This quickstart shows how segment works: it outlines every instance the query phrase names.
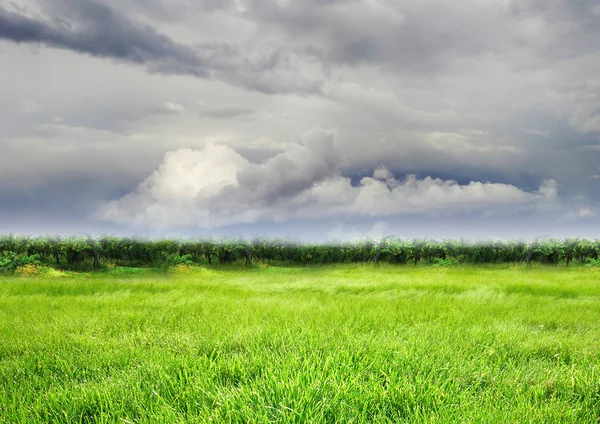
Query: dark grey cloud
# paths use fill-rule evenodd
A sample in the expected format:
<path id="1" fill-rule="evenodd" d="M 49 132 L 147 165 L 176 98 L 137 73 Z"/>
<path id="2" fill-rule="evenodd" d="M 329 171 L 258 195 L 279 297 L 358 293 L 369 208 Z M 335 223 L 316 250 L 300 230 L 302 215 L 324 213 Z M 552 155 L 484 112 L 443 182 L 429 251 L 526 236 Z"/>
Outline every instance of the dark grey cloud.
<path id="1" fill-rule="evenodd" d="M 209 66 L 189 47 L 178 43 L 148 26 L 135 24 L 103 4 L 85 1 L 60 0 L 52 3 L 66 15 L 58 16 L 58 9 L 53 9 L 50 17 L 46 19 L 29 17 L 19 12 L 12 12 L 0 7 L 0 37 L 19 43 L 41 43 L 52 47 L 66 49 L 91 55 L 144 65 L 151 71 L 178 74 L 187 74 L 202 77 L 209 77 Z"/>
<path id="2" fill-rule="evenodd" d="M 260 23 L 261 31 L 275 31 L 287 34 L 292 42 L 303 43 L 307 52 L 330 64 L 342 64 L 353 66 L 364 64 L 378 64 L 405 71 L 431 72 L 446 64 L 448 60 L 462 54 L 476 55 L 498 46 L 502 39 L 489 28 L 496 27 L 502 11 L 493 1 L 474 10 L 462 10 L 453 3 L 425 1 L 421 2 L 406 1 L 402 2 L 326 1 L 281 2 L 274 0 L 250 0 L 246 15 L 250 19 Z"/>
<path id="3" fill-rule="evenodd" d="M 52 47 L 133 64 L 143 65 L 150 72 L 208 78 L 216 78 L 248 89 L 271 94 L 293 92 L 308 92 L 315 93 L 319 91 L 318 83 L 288 76 L 283 72 L 278 72 L 282 51 L 276 50 L 248 57 L 242 47 L 219 42 L 205 42 L 192 46 L 177 42 L 149 25 L 140 23 L 115 11 L 106 4 L 85 0 L 53 0 L 42 5 L 47 17 L 29 16 L 22 10 L 12 11 L 0 6 L 0 38 L 19 43 L 37 43 Z"/>
<path id="4" fill-rule="evenodd" d="M 260 199 L 260 202 L 272 203 L 278 200 L 291 198 L 313 187 L 316 183 L 338 174 L 343 163 L 344 158 L 335 142 L 334 135 L 329 132 L 318 129 L 315 129 L 303 135 L 298 145 L 291 146 L 288 150 L 277 155 L 260 164 L 241 169 L 236 176 L 240 187 Z"/>
<path id="5" fill-rule="evenodd" d="M 290 42 L 302 45 L 306 52 L 331 65 L 340 64 L 355 66 L 366 64 L 378 65 L 393 71 L 431 73 L 446 67 L 457 58 L 470 57 L 491 53 L 498 54 L 520 49 L 529 49 L 529 60 L 555 60 L 596 50 L 595 44 L 600 32 L 600 14 L 597 0 L 542 0 L 470 2 L 466 1 L 447 2 L 437 1 L 323 1 L 317 0 L 284 2 L 275 0 L 248 0 L 244 16 L 257 23 L 261 31 L 285 34 Z M 515 66 L 528 66 L 523 62 Z"/>

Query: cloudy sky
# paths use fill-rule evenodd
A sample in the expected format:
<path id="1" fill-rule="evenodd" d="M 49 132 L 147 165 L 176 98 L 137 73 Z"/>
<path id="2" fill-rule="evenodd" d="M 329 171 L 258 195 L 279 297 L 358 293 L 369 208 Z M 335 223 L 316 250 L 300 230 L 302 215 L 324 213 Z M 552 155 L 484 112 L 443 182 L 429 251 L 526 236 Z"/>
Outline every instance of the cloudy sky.
<path id="1" fill-rule="evenodd" d="M 87 232 L 162 236 L 180 234 L 284 235 L 304 239 L 340 239 L 393 233 L 408 237 L 531 237 L 535 235 L 600 237 L 600 1 L 591 0 L 0 0 L 0 231 L 35 234 Z"/>

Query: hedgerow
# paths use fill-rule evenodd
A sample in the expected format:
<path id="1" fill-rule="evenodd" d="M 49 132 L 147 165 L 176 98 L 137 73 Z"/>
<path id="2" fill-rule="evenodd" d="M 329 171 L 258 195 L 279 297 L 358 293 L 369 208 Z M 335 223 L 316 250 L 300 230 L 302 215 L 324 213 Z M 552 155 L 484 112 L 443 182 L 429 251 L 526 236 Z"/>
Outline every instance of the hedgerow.
<path id="1" fill-rule="evenodd" d="M 378 240 L 369 239 L 340 243 L 295 243 L 281 238 L 256 238 L 250 239 L 230 238 L 153 240 L 130 237 L 121 238 L 112 236 L 44 237 L 16 236 L 9 234 L 0 236 L 0 272 L 11 272 L 28 265 L 72 270 L 107 269 L 107 265 L 134 267 L 162 267 L 241 264 L 252 265 L 258 264 L 298 266 L 352 263 L 427 264 L 438 266 L 446 266 L 458 264 L 491 264 L 524 263 L 528 265 L 534 262 L 549 265 L 563 264 L 567 266 L 574 261 L 589 266 L 598 266 L 600 262 L 600 240 L 574 239 L 537 239 L 526 241 L 483 241 L 473 242 L 462 240 L 404 239 L 390 235 Z"/>

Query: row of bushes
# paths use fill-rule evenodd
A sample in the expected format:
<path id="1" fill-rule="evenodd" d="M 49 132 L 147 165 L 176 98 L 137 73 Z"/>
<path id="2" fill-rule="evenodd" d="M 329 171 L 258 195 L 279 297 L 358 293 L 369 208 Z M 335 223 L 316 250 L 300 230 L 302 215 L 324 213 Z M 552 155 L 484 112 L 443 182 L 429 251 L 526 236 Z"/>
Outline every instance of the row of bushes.
<path id="1" fill-rule="evenodd" d="M 267 239 L 261 238 L 247 239 L 149 240 L 108 236 L 98 237 L 40 237 L 14 236 L 9 234 L 0 236 L 0 271 L 9 272 L 28 265 L 50 266 L 59 269 L 101 269 L 107 264 L 135 267 L 165 267 L 189 264 L 223 264 L 244 263 L 250 265 L 256 262 L 287 265 L 331 264 L 336 263 L 370 263 L 416 264 L 420 263 L 439 264 L 469 263 L 473 264 L 534 262 L 556 265 L 562 263 L 568 265 L 573 261 L 584 263 L 598 263 L 600 259 L 600 240 L 570 239 L 537 239 L 529 241 L 494 241 L 470 242 L 463 240 L 439 240 L 417 239 L 408 240 L 391 236 L 378 240 L 367 239 L 355 242 L 328 244 L 293 243 L 282 239 Z"/>

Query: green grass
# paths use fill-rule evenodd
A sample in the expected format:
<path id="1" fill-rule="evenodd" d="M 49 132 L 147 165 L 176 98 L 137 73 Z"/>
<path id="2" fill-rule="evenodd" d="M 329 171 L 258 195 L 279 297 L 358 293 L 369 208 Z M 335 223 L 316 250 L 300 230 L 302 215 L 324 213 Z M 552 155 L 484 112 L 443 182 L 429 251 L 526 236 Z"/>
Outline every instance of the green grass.
<path id="1" fill-rule="evenodd" d="M 597 423 L 600 417 L 600 273 L 590 269 L 491 267 L 466 267 L 448 268 L 341 266 L 312 268 L 218 269 L 173 273 L 128 273 L 124 270 L 100 275 L 71 275 L 60 277 L 0 277 L 0 423 L 60 422 L 354 422 Z"/>

